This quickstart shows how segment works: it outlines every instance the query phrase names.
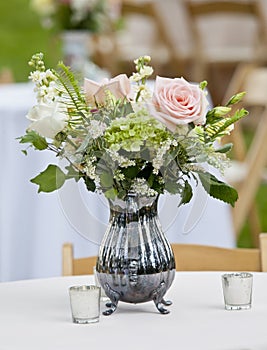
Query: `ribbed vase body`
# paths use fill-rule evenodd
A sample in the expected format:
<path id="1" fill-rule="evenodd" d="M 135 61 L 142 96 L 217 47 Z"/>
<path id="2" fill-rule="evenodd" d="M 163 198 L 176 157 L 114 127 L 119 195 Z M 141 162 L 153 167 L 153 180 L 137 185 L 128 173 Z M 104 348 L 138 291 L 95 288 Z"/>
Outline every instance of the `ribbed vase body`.
<path id="1" fill-rule="evenodd" d="M 106 314 L 110 314 L 116 309 L 118 301 L 133 303 L 140 303 L 153 300 L 160 312 L 165 313 L 169 312 L 162 305 L 170 305 L 171 303 L 164 300 L 163 297 L 171 285 L 175 275 L 175 263 L 173 253 L 170 244 L 163 233 L 159 222 L 157 210 L 158 197 L 141 197 L 135 194 L 129 193 L 124 201 L 120 200 L 110 201 L 110 216 L 109 225 L 100 247 L 98 259 L 96 268 L 99 281 L 111 301 L 109 305 L 111 309 L 107 310 Z"/>

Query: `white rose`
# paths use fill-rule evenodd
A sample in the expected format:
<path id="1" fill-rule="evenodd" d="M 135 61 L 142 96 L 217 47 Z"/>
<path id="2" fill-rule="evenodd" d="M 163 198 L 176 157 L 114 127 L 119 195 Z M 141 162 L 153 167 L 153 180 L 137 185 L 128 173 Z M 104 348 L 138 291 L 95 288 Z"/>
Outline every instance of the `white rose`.
<path id="1" fill-rule="evenodd" d="M 54 138 L 56 134 L 63 130 L 65 126 L 66 122 L 66 114 L 62 109 L 62 105 L 59 107 L 59 102 L 55 102 L 50 104 L 39 104 L 34 106 L 29 112 L 26 117 L 33 122 L 29 126 L 29 130 L 33 130 L 40 134 L 41 136 L 50 138 Z"/>

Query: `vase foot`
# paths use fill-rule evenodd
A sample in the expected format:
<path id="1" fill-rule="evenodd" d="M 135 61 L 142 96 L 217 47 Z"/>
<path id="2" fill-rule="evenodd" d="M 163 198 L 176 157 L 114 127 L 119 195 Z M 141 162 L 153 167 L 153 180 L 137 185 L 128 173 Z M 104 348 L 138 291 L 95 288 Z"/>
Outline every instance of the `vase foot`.
<path id="1" fill-rule="evenodd" d="M 167 314 L 171 312 L 162 306 L 163 303 L 155 303 L 155 305 L 158 311 L 162 314 Z"/>
<path id="2" fill-rule="evenodd" d="M 163 281 L 162 281 L 157 288 L 153 291 L 152 296 L 153 294 L 153 300 L 158 311 L 163 314 L 168 314 L 170 311 L 163 307 L 163 305 L 168 306 L 169 306 L 173 303 L 172 302 L 168 300 L 164 300 L 164 298 L 163 298 L 167 290 L 166 285 L 167 284 Z"/>
<path id="3" fill-rule="evenodd" d="M 172 301 L 168 300 L 166 300 L 162 299 L 161 303 L 166 306 L 168 306 L 172 305 Z"/>
<path id="4" fill-rule="evenodd" d="M 108 302 L 107 304 L 106 302 L 106 307 L 108 307 L 108 309 L 103 312 L 103 315 L 107 316 L 112 314 L 112 313 L 116 311 L 117 307 L 118 306 L 112 303 L 113 302 Z"/>
<path id="5" fill-rule="evenodd" d="M 103 315 L 107 316 L 110 315 L 116 311 L 118 303 L 120 299 L 120 294 L 112 289 L 109 285 L 110 284 L 106 283 L 105 286 L 106 287 L 105 292 L 108 297 L 109 297 L 110 301 L 105 304 L 108 309 L 103 312 Z"/>

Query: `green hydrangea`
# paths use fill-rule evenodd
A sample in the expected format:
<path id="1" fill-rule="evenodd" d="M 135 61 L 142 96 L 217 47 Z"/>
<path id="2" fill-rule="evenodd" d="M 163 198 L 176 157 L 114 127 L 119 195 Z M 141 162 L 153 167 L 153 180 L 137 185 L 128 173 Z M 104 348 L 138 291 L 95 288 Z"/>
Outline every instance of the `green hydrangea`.
<path id="1" fill-rule="evenodd" d="M 158 148 L 162 143 L 168 139 L 170 135 L 162 123 L 158 122 L 155 118 L 150 117 L 146 111 L 142 110 L 135 113 L 129 113 L 126 117 L 122 117 L 112 121 L 111 125 L 107 128 L 104 136 L 106 141 L 111 149 L 115 151 L 123 150 L 129 152 L 139 152 L 145 147 L 150 148 Z"/>

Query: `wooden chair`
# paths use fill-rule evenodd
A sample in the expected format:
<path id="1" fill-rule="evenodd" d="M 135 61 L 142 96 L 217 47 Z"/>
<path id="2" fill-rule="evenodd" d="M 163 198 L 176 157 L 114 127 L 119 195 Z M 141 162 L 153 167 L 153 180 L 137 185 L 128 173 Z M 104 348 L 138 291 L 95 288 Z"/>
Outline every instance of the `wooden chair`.
<path id="1" fill-rule="evenodd" d="M 227 248 L 189 244 L 172 244 L 173 251 L 175 256 L 176 264 L 176 270 L 179 271 L 250 271 L 267 271 L 267 234 L 263 232 L 260 236 L 260 248 Z"/>
<path id="2" fill-rule="evenodd" d="M 188 244 L 172 244 L 173 251 L 175 256 L 177 271 L 262 271 L 267 272 L 267 234 L 260 234 L 260 248 L 251 249 L 237 248 L 232 249 L 226 248 L 200 245 Z M 72 275 L 93 274 L 93 266 L 95 266 L 96 261 L 96 257 L 92 257 L 76 259 L 73 258 L 73 249 L 72 244 L 68 243 L 63 245 L 63 276 Z"/>
<path id="3" fill-rule="evenodd" d="M 157 74 L 164 74 L 166 69 L 169 72 L 173 71 L 177 74 L 182 74 L 188 61 L 188 57 L 182 57 L 178 51 L 169 32 L 169 28 L 166 25 L 166 19 L 162 15 L 158 1 L 152 0 L 121 0 L 121 15 L 123 19 L 124 27 L 122 30 L 112 33 L 113 48 L 111 52 L 106 54 L 106 66 L 109 62 L 109 69 L 112 71 L 112 75 L 121 73 L 122 72 L 131 73 L 134 67 L 133 60 L 142 55 L 150 55 L 153 61 L 152 63 Z"/>
<path id="4" fill-rule="evenodd" d="M 223 86 L 222 81 L 231 74 L 236 65 L 242 62 L 266 63 L 267 59 L 267 44 L 266 21 L 260 0 L 241 1 L 237 0 L 226 1 L 206 0 L 202 1 L 184 0 L 184 4 L 188 17 L 189 30 L 192 40 L 192 52 L 191 56 L 194 57 L 193 69 L 194 73 L 192 79 L 199 81 L 206 79 L 214 86 L 211 90 L 215 104 L 222 102 L 220 97 L 216 101 L 216 92 Z M 244 28 L 251 28 L 248 35 L 244 35 Z M 223 70 L 221 76 L 218 76 L 219 69 Z M 209 35 L 210 31 L 214 34 Z M 245 38 L 246 36 L 246 40 L 240 40 Z"/>
<path id="5" fill-rule="evenodd" d="M 232 166 L 225 172 L 226 180 L 237 188 L 240 197 L 232 211 L 233 215 L 233 220 L 234 230 L 238 235 L 248 217 L 250 225 L 251 235 L 254 246 L 258 246 L 258 236 L 261 231 L 261 226 L 255 200 L 257 192 L 266 174 L 267 156 L 267 67 L 251 64 L 240 64 L 237 68 L 231 80 L 225 95 L 224 103 L 236 92 L 246 91 L 246 95 L 243 99 L 242 103 L 237 105 L 237 108 L 245 107 L 249 110 L 250 115 L 236 124 L 235 127 L 227 141 L 234 142 Z M 248 130 L 252 137 L 248 147 L 246 144 L 245 135 L 244 130 Z"/>
<path id="6" fill-rule="evenodd" d="M 74 258 L 73 245 L 74 244 L 69 243 L 65 243 L 64 245 L 63 243 L 62 254 L 62 276 L 80 275 L 93 274 L 93 269 L 96 264 L 96 261 L 97 257 L 95 256 L 83 258 Z"/>
<path id="7" fill-rule="evenodd" d="M 0 84 L 6 84 L 13 83 L 14 81 L 14 79 L 12 71 L 8 68 L 2 68 L 4 69 L 0 70 Z"/>

